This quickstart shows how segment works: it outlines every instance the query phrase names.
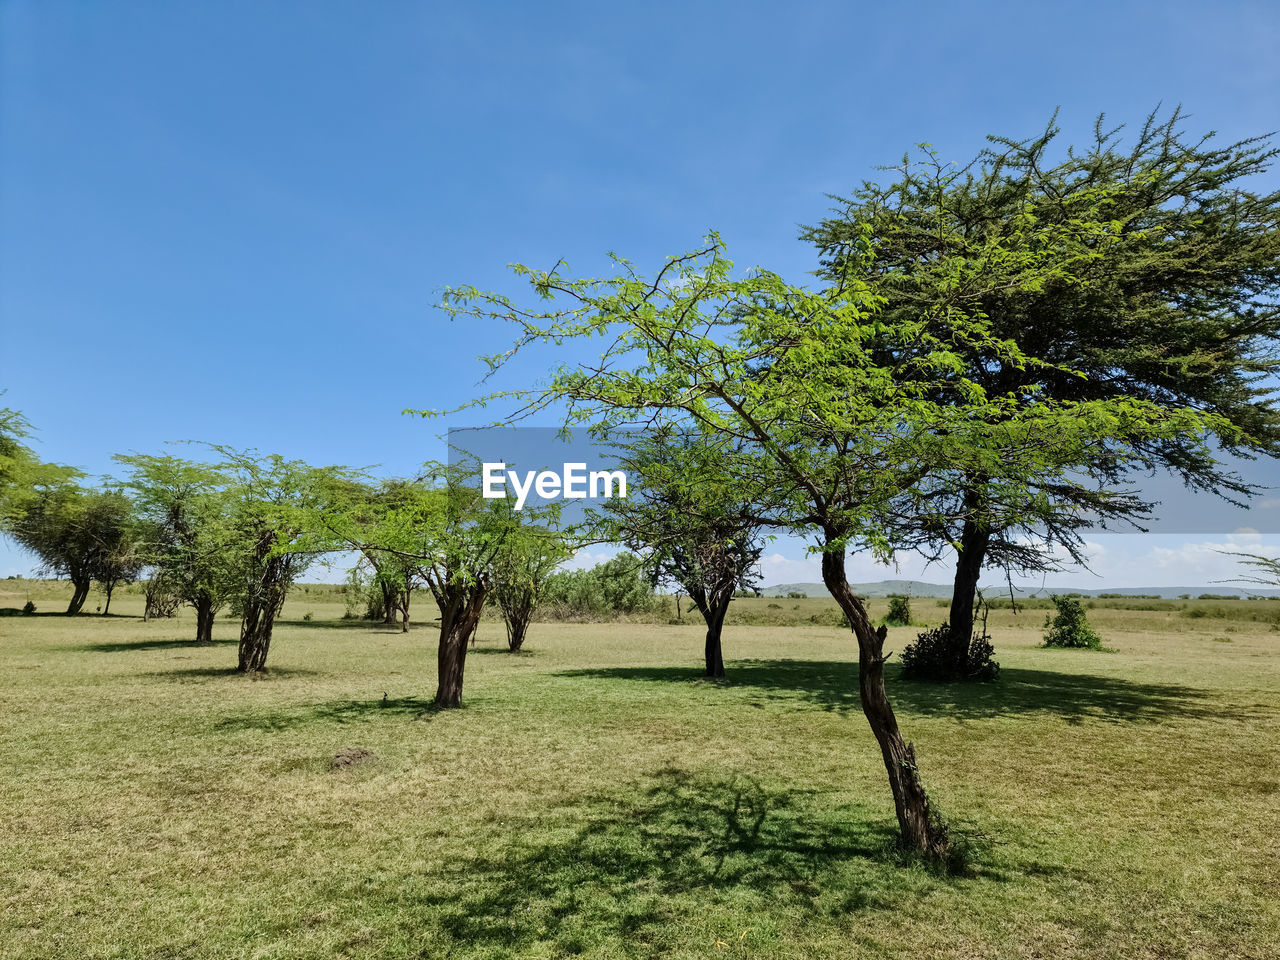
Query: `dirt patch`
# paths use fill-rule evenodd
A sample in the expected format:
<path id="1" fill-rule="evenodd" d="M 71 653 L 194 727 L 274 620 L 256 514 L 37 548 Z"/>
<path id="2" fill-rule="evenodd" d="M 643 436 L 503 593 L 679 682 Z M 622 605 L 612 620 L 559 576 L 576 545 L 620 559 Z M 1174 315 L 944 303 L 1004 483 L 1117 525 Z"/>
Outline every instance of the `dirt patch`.
<path id="1" fill-rule="evenodd" d="M 357 747 L 349 747 L 341 750 L 331 760 L 330 769 L 335 771 L 348 769 L 360 765 L 371 763 L 377 761 L 377 755 L 368 749 Z"/>

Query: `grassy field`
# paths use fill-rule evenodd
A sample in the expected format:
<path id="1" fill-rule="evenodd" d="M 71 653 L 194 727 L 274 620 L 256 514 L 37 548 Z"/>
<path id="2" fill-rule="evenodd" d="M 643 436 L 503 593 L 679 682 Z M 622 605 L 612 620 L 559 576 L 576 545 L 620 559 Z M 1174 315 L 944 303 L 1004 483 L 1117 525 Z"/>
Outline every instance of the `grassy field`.
<path id="1" fill-rule="evenodd" d="M 468 661 L 465 710 L 431 713 L 435 636 L 428 622 L 408 633 L 342 620 L 340 597 L 320 589 L 291 599 L 272 649 L 270 675 L 254 680 L 233 674 L 235 622 L 219 619 L 213 647 L 190 646 L 191 618 L 142 623 L 137 595 L 118 595 L 111 618 L 53 616 L 66 587 L 0 583 L 0 607 L 20 607 L 31 589 L 41 614 L 0 620 L 0 958 L 665 957 L 1276 958 L 1280 947 L 1280 602 L 1173 602 L 1138 611 L 1100 600 L 1090 614 L 1110 650 L 1094 653 L 1038 649 L 1044 611 L 994 611 L 991 624 L 1003 670 L 999 684 L 946 689 L 889 681 L 905 733 L 916 741 L 926 785 L 970 848 L 965 868 L 944 875 L 896 855 L 892 809 L 879 755 L 858 707 L 854 642 L 834 625 L 830 601 L 744 601 L 726 632 L 727 684 L 698 680 L 701 632 L 695 624 L 535 624 L 525 655 L 505 653 L 500 625 L 487 622 Z M 332 770 L 334 756 L 352 747 L 373 752 L 364 762 Z M 946 611 L 917 600 L 918 619 L 938 622 Z M 914 630 L 895 628 L 887 646 L 898 651 Z"/>

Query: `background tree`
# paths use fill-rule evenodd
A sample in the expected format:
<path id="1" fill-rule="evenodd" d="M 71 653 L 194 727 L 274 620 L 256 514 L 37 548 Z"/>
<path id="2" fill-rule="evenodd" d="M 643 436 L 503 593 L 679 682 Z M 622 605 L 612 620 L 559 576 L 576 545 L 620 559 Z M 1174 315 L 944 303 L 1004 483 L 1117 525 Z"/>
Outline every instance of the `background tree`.
<path id="1" fill-rule="evenodd" d="M 91 543 L 91 575 L 105 593 L 106 600 L 101 612 L 107 616 L 115 587 L 122 583 L 131 583 L 136 580 L 144 564 L 140 545 L 140 527 L 134 514 L 131 501 L 120 490 L 109 490 L 90 496 L 84 515 L 85 534 Z"/>
<path id="2" fill-rule="evenodd" d="M 547 526 L 535 524 L 521 524 L 517 521 L 500 548 L 494 567 L 492 595 L 502 614 L 510 653 L 517 653 L 522 649 L 532 617 L 542 598 L 549 579 L 557 566 L 570 556 L 564 538 Z"/>
<path id="3" fill-rule="evenodd" d="M 627 444 L 620 460 L 631 478 L 632 494 L 609 502 L 607 509 L 610 529 L 608 536 L 639 554 L 658 580 L 674 583 L 688 595 L 706 622 L 704 653 L 706 677 L 721 678 L 725 675 L 722 647 L 723 622 L 737 590 L 753 587 L 753 574 L 762 552 L 761 516 L 767 511 L 762 504 L 740 502 L 742 486 L 734 481 L 735 469 L 742 469 L 733 449 L 723 449 L 717 442 L 696 432 L 646 433 L 644 439 Z"/>
<path id="4" fill-rule="evenodd" d="M 433 595 L 440 612 L 436 706 L 444 708 L 460 707 L 468 642 L 474 632 L 493 581 L 494 570 L 505 541 L 517 525 L 505 501 L 483 499 L 472 474 L 465 469 L 432 462 L 417 479 L 398 481 L 396 497 L 344 501 L 344 507 L 315 512 L 312 523 L 331 544 L 339 543 L 360 551 L 377 553 L 413 563 Z"/>
<path id="5" fill-rule="evenodd" d="M 1065 471 L 1082 460 L 1081 447 L 1099 433 L 1115 432 L 1118 418 L 1201 434 L 1204 426 L 1192 412 L 1171 413 L 1155 405 L 1127 399 L 1119 410 L 1097 402 L 1026 401 L 1022 391 L 989 392 L 967 376 L 965 354 L 991 356 L 1013 367 L 1033 362 L 1013 342 L 993 336 L 984 314 L 966 307 L 994 285 L 1038 283 L 1072 268 L 1069 245 L 1061 244 L 1030 252 L 1011 249 L 997 273 L 998 258 L 952 263 L 954 298 L 922 316 L 873 314 L 880 301 L 855 277 L 818 293 L 793 286 L 763 270 L 735 280 L 716 236 L 704 249 L 670 259 L 654 278 L 643 278 L 624 260 L 613 278 L 579 280 L 517 266 L 544 305 L 533 309 L 500 295 L 467 288 L 448 291 L 445 307 L 456 314 L 499 318 L 516 326 L 515 345 L 488 361 L 496 369 L 530 345 L 600 337 L 607 346 L 595 362 L 559 366 L 546 388 L 507 394 L 520 404 L 513 420 L 562 404 L 569 423 L 594 422 L 600 431 L 674 415 L 691 420 L 710 435 L 746 443 L 754 454 L 736 478 L 740 502 L 772 504 L 766 519 L 819 541 L 824 583 L 841 608 L 858 643 L 862 708 L 882 753 L 904 844 L 929 857 L 946 857 L 949 838 L 924 789 L 914 750 L 900 732 L 884 681 L 884 628 L 876 629 L 846 578 L 845 551 L 860 548 L 887 559 L 896 546 L 894 513 L 925 508 L 926 481 L 936 473 L 983 473 L 1014 489 L 1029 477 Z"/>
<path id="6" fill-rule="evenodd" d="M 20 412 L 7 408 L 0 408 L 0 533 L 8 532 L 24 512 L 26 504 L 36 497 L 40 491 L 74 479 L 80 475 L 78 471 L 68 467 L 43 462 L 25 441 L 32 435 L 31 425 Z"/>
<path id="7" fill-rule="evenodd" d="M 132 579 L 139 567 L 135 553 L 133 518 L 129 501 L 118 491 L 89 491 L 72 481 L 41 488 L 26 498 L 21 515 L 12 521 L 11 533 L 15 540 L 40 558 L 40 568 L 43 575 L 69 579 L 73 586 L 73 594 L 66 613 L 80 613 L 95 580 L 100 580 L 108 594 L 107 608 L 116 583 Z"/>
<path id="8" fill-rule="evenodd" d="M 830 217 L 802 234 L 821 251 L 825 277 L 836 284 L 854 277 L 882 300 L 881 315 L 893 323 L 935 314 L 955 297 L 955 271 L 978 264 L 1015 282 L 973 290 L 966 309 L 987 319 L 993 336 L 1012 339 L 1043 364 L 998 363 L 983 353 L 964 352 L 966 378 L 994 395 L 1023 389 L 1029 399 L 1083 400 L 1127 398 L 1214 413 L 1217 443 L 1234 454 L 1276 456 L 1280 449 L 1280 419 L 1271 398 L 1279 355 L 1273 348 L 1280 330 L 1280 192 L 1251 189 L 1277 155 L 1265 136 L 1227 144 L 1183 132 L 1185 116 L 1177 109 L 1165 118 L 1152 113 L 1129 144 L 1099 116 L 1090 143 L 1052 156 L 1058 129 L 1052 120 L 1043 134 L 1025 141 L 991 137 L 991 146 L 962 168 L 944 163 L 927 147 L 921 163 L 905 157 L 888 183 L 867 182 Z M 1095 445 L 1081 465 L 1092 480 L 1043 483 L 1012 503 L 979 470 L 959 474 L 934 513 L 933 553 L 944 543 L 954 547 L 955 575 L 950 617 L 958 664 L 969 637 L 975 587 L 986 564 L 1017 573 L 1052 569 L 1055 544 L 1081 562 L 1079 531 L 1090 521 L 1141 521 L 1151 506 L 1114 485 L 1127 471 L 1168 468 L 1194 489 L 1236 499 L 1254 492 L 1198 438 L 1161 433 L 1125 439 L 1120 457 Z M 1059 244 L 1065 234 L 1072 235 L 1071 270 L 1044 274 L 1032 253 Z M 1021 255 L 1022 279 L 1012 275 L 1010 254 Z M 860 253 L 869 239 L 875 256 Z"/>
<path id="9" fill-rule="evenodd" d="M 163 605 L 160 598 L 172 596 L 190 605 L 196 614 L 196 643 L 211 643 L 213 625 L 218 611 L 241 589 L 240 547 L 230 520 L 231 503 L 226 474 L 216 467 L 169 456 L 121 455 L 114 459 L 130 469 L 124 483 L 132 493 L 143 532 L 140 538 L 141 559 L 153 570 L 148 592 L 148 616 Z"/>
<path id="10" fill-rule="evenodd" d="M 318 554 L 328 550 L 315 542 L 312 517 L 324 507 L 323 496 L 333 479 L 346 471 L 338 467 L 314 468 L 300 461 L 291 461 L 277 455 L 264 456 L 220 446 L 212 447 L 225 458 L 218 467 L 227 477 L 228 524 L 240 583 L 233 600 L 241 616 L 238 663 L 240 672 L 255 673 L 265 669 L 275 623 L 291 586 Z"/>

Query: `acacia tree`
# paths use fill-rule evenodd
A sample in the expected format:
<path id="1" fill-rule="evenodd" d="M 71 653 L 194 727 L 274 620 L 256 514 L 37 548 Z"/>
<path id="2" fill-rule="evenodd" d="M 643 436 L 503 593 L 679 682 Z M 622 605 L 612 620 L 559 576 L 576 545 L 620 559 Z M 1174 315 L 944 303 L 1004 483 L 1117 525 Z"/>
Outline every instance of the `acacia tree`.
<path id="1" fill-rule="evenodd" d="M 753 574 L 762 551 L 761 518 L 769 512 L 765 504 L 741 502 L 742 487 L 734 479 L 738 451 L 722 449 L 715 441 L 697 433 L 645 433 L 645 439 L 627 444 L 621 462 L 633 478 L 633 495 L 609 501 L 607 509 L 610 531 L 607 538 L 621 542 L 643 557 L 656 579 L 670 581 L 684 590 L 701 614 L 707 627 L 704 646 L 705 676 L 713 678 L 725 677 L 721 637 L 725 618 L 736 591 L 753 587 Z"/>
<path id="2" fill-rule="evenodd" d="M 1096 400 L 1127 398 L 1213 413 L 1218 445 L 1243 456 L 1280 455 L 1280 415 L 1272 401 L 1280 329 L 1280 191 L 1251 188 L 1278 154 L 1265 137 L 1224 144 L 1183 132 L 1184 115 L 1177 109 L 1166 117 L 1151 114 L 1130 143 L 1099 117 L 1090 142 L 1055 158 L 1056 124 L 1026 142 L 997 138 L 966 167 L 945 165 L 931 149 L 917 162 L 906 156 L 886 183 L 867 182 L 831 216 L 802 234 L 819 248 L 826 278 L 837 283 L 854 277 L 882 300 L 881 315 L 891 323 L 934 314 L 954 297 L 954 271 L 976 264 L 1015 281 L 974 291 L 968 310 L 986 317 L 994 336 L 1013 339 L 1044 364 L 1005 364 L 980 351 L 961 351 L 967 379 L 994 395 L 1022 390 L 1029 399 Z M 1090 522 L 1141 523 L 1151 505 L 1115 486 L 1128 470 L 1172 469 L 1191 487 L 1236 500 L 1254 492 L 1200 440 L 1160 433 L 1112 447 L 1096 443 L 1073 477 L 1029 489 L 1012 501 L 980 470 L 959 471 L 940 495 L 928 525 L 909 515 L 900 536 L 919 539 L 931 556 L 954 550 L 954 586 L 949 620 L 954 663 L 965 663 L 976 587 L 984 565 L 1022 573 L 1054 568 L 1054 546 L 1081 561 L 1079 532 Z M 1056 275 L 1043 274 L 1033 254 L 1066 233 L 1073 233 L 1077 247 L 1073 268 Z M 860 253 L 868 239 L 875 245 L 874 258 Z M 1010 267 L 1030 272 L 1019 279 Z"/>
<path id="3" fill-rule="evenodd" d="M 101 580 L 108 591 L 108 609 L 111 591 L 118 581 L 132 579 L 138 568 L 132 549 L 132 516 L 129 501 L 119 491 L 88 491 L 71 481 L 42 488 L 26 500 L 21 516 L 12 521 L 10 532 L 17 542 L 40 557 L 42 572 L 50 576 L 69 579 L 73 586 L 73 594 L 66 613 L 80 613 L 95 579 Z"/>
<path id="4" fill-rule="evenodd" d="M 138 514 L 145 527 L 141 546 L 143 563 L 153 568 L 152 589 L 149 593 L 148 614 L 154 609 L 150 599 L 172 596 L 190 605 L 196 614 L 196 643 L 210 643 L 216 614 L 240 589 L 242 571 L 238 541 L 230 521 L 231 503 L 227 475 L 217 467 L 173 457 L 134 454 L 115 456 L 116 461 L 131 469 L 124 483 L 132 491 Z"/>
<path id="5" fill-rule="evenodd" d="M 119 584 L 133 582 L 138 576 L 144 564 L 141 550 L 139 525 L 134 514 L 132 503 L 118 490 L 110 490 L 90 498 L 85 514 L 86 534 L 92 545 L 91 576 L 98 582 L 106 597 L 101 613 L 108 616 L 114 589 Z"/>
<path id="6" fill-rule="evenodd" d="M 228 525 L 239 581 L 233 600 L 241 615 L 237 670 L 253 674 L 265 669 L 275 621 L 285 601 L 290 586 L 327 547 L 315 543 L 313 517 L 324 505 L 323 497 L 333 478 L 343 476 L 345 468 L 335 467 L 317 468 L 276 455 L 262 456 L 221 446 L 212 446 L 225 459 L 217 468 L 227 477 Z"/>
<path id="7" fill-rule="evenodd" d="M 950 840 L 925 791 L 913 746 L 901 735 L 884 680 L 884 628 L 877 630 L 846 578 L 845 551 L 862 548 L 888 558 L 896 546 L 890 512 L 913 509 L 928 478 L 944 472 L 981 471 L 1014 489 L 1030 478 L 1061 473 L 1081 460 L 1080 448 L 1096 435 L 1139 430 L 1204 432 L 1198 416 L 1139 401 L 1026 403 L 1022 392 L 990 393 L 967 376 L 963 355 L 973 351 L 1012 365 L 1033 363 L 1013 342 L 993 336 L 983 314 L 967 309 L 977 293 L 999 284 L 1030 282 L 1026 259 L 1037 261 L 1036 283 L 1072 269 L 1070 236 L 1036 253 L 1012 251 L 999 273 L 984 264 L 953 263 L 953 300 L 925 316 L 877 316 L 878 301 L 857 278 L 821 292 L 806 291 L 762 270 L 736 280 L 714 234 L 704 249 L 673 258 L 651 279 L 643 278 L 624 260 L 614 278 L 578 279 L 517 266 L 543 304 L 539 309 L 519 305 L 507 296 L 466 288 L 449 290 L 444 306 L 457 315 L 496 317 L 516 325 L 516 344 L 488 361 L 495 369 L 535 343 L 561 344 L 573 338 L 602 338 L 607 347 L 595 363 L 560 365 L 545 388 L 504 395 L 520 403 L 513 420 L 561 404 L 570 423 L 594 421 L 601 430 L 678 413 L 709 434 L 747 445 L 736 501 L 771 504 L 767 519 L 818 540 L 824 583 L 843 611 L 858 645 L 860 700 L 881 751 L 904 844 L 929 857 L 946 857 Z"/>
<path id="8" fill-rule="evenodd" d="M 504 543 L 515 527 L 512 511 L 501 501 L 483 499 L 472 474 L 460 468 L 432 462 L 414 480 L 396 481 L 397 496 L 335 505 L 313 514 L 313 526 L 328 543 L 385 555 L 414 565 L 436 602 L 440 612 L 436 706 L 442 708 L 460 707 L 468 642 L 478 623 Z"/>
<path id="9" fill-rule="evenodd" d="M 517 653 L 522 649 L 533 614 L 556 567 L 570 555 L 565 540 L 548 526 L 533 524 L 521 524 L 516 521 L 511 527 L 497 555 L 494 565 L 492 595 L 502 614 L 510 653 Z"/>

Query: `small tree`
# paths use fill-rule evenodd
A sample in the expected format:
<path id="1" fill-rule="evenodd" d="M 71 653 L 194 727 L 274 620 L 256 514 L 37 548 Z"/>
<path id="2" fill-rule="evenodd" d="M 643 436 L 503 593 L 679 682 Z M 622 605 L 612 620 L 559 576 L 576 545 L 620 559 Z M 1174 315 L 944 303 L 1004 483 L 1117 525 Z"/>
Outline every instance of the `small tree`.
<path id="1" fill-rule="evenodd" d="M 728 609 L 738 590 L 753 587 L 753 575 L 761 553 L 761 505 L 738 502 L 743 488 L 732 479 L 738 453 L 695 431 L 647 434 L 645 439 L 629 444 L 621 462 L 633 476 L 634 494 L 627 498 L 610 501 L 607 512 L 609 539 L 622 542 L 642 557 L 658 582 L 667 581 L 680 586 L 699 610 L 707 627 L 704 648 L 705 676 L 712 678 L 725 677 L 721 634 Z"/>
<path id="2" fill-rule="evenodd" d="M 432 462 L 416 479 L 397 482 L 398 496 L 371 503 L 367 501 L 315 511 L 313 527 L 322 531 L 330 547 L 340 543 L 365 553 L 375 553 L 413 564 L 435 599 L 440 611 L 436 705 L 442 708 L 460 707 L 468 641 L 475 631 L 506 539 L 514 534 L 516 523 L 505 501 L 483 499 L 470 474 L 462 469 Z"/>
<path id="3" fill-rule="evenodd" d="M 69 578 L 73 586 L 73 595 L 66 612 L 73 615 L 80 612 L 95 579 L 101 580 L 107 592 L 109 609 L 111 593 L 118 582 L 127 582 L 135 576 L 140 566 L 134 550 L 132 513 L 128 500 L 119 491 L 87 491 L 72 482 L 63 482 L 34 493 L 26 500 L 22 515 L 13 521 L 11 533 L 19 543 L 40 557 L 42 570 L 46 575 Z"/>
<path id="4" fill-rule="evenodd" d="M 230 476 L 220 467 L 173 457 L 134 454 L 114 458 L 129 469 L 123 484 L 132 493 L 141 524 L 140 543 L 141 560 L 154 571 L 149 585 L 147 615 L 161 615 L 174 598 L 191 606 L 196 614 L 195 641 L 201 644 L 212 642 L 213 624 L 220 609 L 241 590 L 243 569 L 238 535 L 231 522 L 232 498 L 229 490 Z"/>
<path id="5" fill-rule="evenodd" d="M 533 614 L 542 598 L 549 579 L 556 567 L 568 557 L 569 553 L 563 538 L 547 527 L 530 524 L 514 526 L 498 554 L 494 567 L 492 595 L 502 613 L 510 652 L 517 653 L 522 649 Z"/>
<path id="6" fill-rule="evenodd" d="M 1102 642 L 1100 637 L 1088 622 L 1085 607 L 1079 598 L 1052 594 L 1051 599 L 1056 609 L 1056 614 L 1046 615 L 1044 646 L 1066 648 L 1100 649 Z"/>

